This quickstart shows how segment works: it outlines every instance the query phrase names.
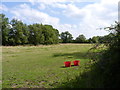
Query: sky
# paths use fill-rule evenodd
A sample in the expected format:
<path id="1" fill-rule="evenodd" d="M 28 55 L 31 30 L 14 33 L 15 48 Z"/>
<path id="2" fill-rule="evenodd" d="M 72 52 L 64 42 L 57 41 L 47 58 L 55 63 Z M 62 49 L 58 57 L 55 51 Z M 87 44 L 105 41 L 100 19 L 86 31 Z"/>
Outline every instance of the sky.
<path id="1" fill-rule="evenodd" d="M 108 34 L 109 32 L 103 29 L 99 29 L 102 28 L 107 27 L 115 23 L 113 22 L 118 21 L 118 0 L 2 0 L 1 4 L 0 5 L 0 9 L 1 13 L 5 14 L 7 18 L 8 17 L 11 21 L 14 18 L 22 21 L 27 24 L 39 23 L 52 25 L 54 28 L 58 29 L 60 33 L 62 32 L 69 31 L 73 36 L 75 38 L 82 34 L 85 35 L 86 38 L 90 38 L 94 36 L 103 36 Z"/>

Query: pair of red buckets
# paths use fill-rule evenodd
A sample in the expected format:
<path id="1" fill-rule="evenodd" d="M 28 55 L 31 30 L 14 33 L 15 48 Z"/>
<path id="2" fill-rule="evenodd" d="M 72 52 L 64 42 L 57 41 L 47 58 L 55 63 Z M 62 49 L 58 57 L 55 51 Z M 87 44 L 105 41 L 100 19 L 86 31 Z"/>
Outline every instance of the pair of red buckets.
<path id="1" fill-rule="evenodd" d="M 71 67 L 71 61 L 68 61 L 64 62 L 65 66 L 66 67 Z M 74 62 L 73 60 L 74 66 L 79 66 L 79 62 L 81 62 L 79 60 L 75 60 Z"/>

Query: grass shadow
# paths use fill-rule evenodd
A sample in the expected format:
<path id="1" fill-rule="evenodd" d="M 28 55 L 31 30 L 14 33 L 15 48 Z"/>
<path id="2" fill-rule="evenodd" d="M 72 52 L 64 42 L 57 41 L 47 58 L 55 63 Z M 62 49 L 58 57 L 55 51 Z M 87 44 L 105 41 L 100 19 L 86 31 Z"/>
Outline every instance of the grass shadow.
<path id="1" fill-rule="evenodd" d="M 71 68 L 69 67 L 61 66 L 60 68 Z M 74 66 L 76 65 L 71 65 L 71 67 L 76 67 L 80 65 Z"/>
<path id="2" fill-rule="evenodd" d="M 66 68 L 68 67 L 62 66 L 59 67 L 62 68 Z"/>

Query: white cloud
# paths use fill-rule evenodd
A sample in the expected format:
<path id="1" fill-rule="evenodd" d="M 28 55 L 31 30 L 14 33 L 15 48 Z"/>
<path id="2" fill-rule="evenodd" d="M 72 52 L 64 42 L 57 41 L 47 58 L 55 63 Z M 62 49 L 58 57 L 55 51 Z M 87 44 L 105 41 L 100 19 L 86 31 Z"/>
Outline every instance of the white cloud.
<path id="1" fill-rule="evenodd" d="M 81 10 L 73 4 L 69 4 L 67 5 L 65 10 L 63 10 L 63 14 L 66 16 L 76 18 L 76 17 L 80 17 L 82 14 Z"/>
<path id="2" fill-rule="evenodd" d="M 49 5 L 55 8 L 60 8 L 64 9 L 67 8 L 67 5 L 63 3 L 53 2 L 54 3 Z"/>
<path id="3" fill-rule="evenodd" d="M 68 2 L 98 2 L 100 0 L 27 0 L 32 3 L 32 4 L 38 2 L 36 3 L 41 2 L 48 4 L 52 3 L 56 2 L 54 3 L 59 2 L 63 3 Z M 22 1 L 23 0 L 21 0 L 21 1 Z"/>
<path id="4" fill-rule="evenodd" d="M 50 10 L 51 13 L 55 15 L 59 15 L 61 13 L 58 11 Z"/>
<path id="5" fill-rule="evenodd" d="M 35 4 L 35 0 L 28 0 L 33 6 Z"/>
<path id="6" fill-rule="evenodd" d="M 24 4 L 20 5 L 21 6 L 15 8 L 11 10 L 11 13 L 15 15 L 16 17 L 21 19 L 27 22 L 32 23 L 38 23 L 49 24 L 54 25 L 54 23 L 58 23 L 59 21 L 59 19 L 55 17 L 49 16 L 48 14 L 44 13 L 32 8 L 28 5 L 27 4 Z"/>
<path id="7" fill-rule="evenodd" d="M 38 7 L 40 10 L 44 10 L 46 8 L 45 4 L 41 3 Z"/>
<path id="8" fill-rule="evenodd" d="M 0 4 L 0 11 L 8 11 L 8 9 L 4 4 Z"/>
<path id="9" fill-rule="evenodd" d="M 68 31 L 67 30 L 71 32 L 72 31 L 72 27 L 76 25 L 66 24 L 61 24 L 59 18 L 53 17 L 49 15 L 46 13 L 41 12 L 38 10 L 36 10 L 30 7 L 29 5 L 25 4 L 21 4 L 21 5 L 15 8 L 11 9 L 11 11 L 10 11 L 14 16 L 14 17 L 26 22 L 28 22 L 32 24 L 33 23 L 39 23 L 53 25 L 53 27 L 59 30 L 60 32 L 60 33 L 64 31 Z"/>
<path id="10" fill-rule="evenodd" d="M 82 8 L 80 8 L 76 6 L 73 4 L 68 4 L 66 9 L 62 11 L 64 12 L 63 13 L 66 17 L 71 18 L 78 19 L 82 19 L 79 23 L 82 25 L 77 25 L 77 28 L 73 30 L 80 33 L 78 34 L 82 33 L 88 38 L 89 37 L 91 37 L 97 35 L 101 35 L 99 36 L 107 34 L 109 32 L 107 32 L 103 30 L 97 30 L 95 29 L 100 28 L 104 27 L 103 28 L 107 26 L 109 26 L 113 23 L 114 23 L 115 20 L 117 20 L 118 14 L 118 0 L 112 1 L 114 0 L 101 0 L 98 4 L 98 2 L 93 4 L 89 4 Z M 77 36 L 78 33 L 76 33 Z"/>
<path id="11" fill-rule="evenodd" d="M 60 32 L 67 31 L 68 31 L 73 34 L 74 37 L 76 37 L 80 34 L 84 34 L 87 38 L 98 35 L 104 35 L 109 33 L 103 30 L 97 30 L 95 29 L 104 27 L 103 28 L 112 24 L 116 19 L 117 21 L 118 13 L 118 8 L 117 10 L 118 4 L 117 6 L 118 0 L 96 0 L 95 3 L 90 4 L 86 5 L 85 6 L 81 8 L 76 6 L 75 3 L 66 4 L 63 2 L 68 2 L 72 1 L 75 2 L 77 1 L 69 0 L 71 1 L 65 0 L 39 0 L 42 2 L 38 3 L 37 1 L 31 0 L 32 4 L 32 5 L 36 5 L 36 3 L 40 5 L 39 8 L 40 10 L 44 10 L 47 8 L 45 7 L 50 7 L 52 14 L 63 15 L 65 15 L 64 19 L 65 18 L 66 20 L 66 17 L 70 19 L 80 20 L 78 23 L 70 24 L 72 22 L 63 24 L 62 25 L 61 20 L 63 20 L 57 17 L 54 17 L 50 15 L 47 13 L 42 12 L 36 9 L 34 9 L 28 5 L 27 4 L 23 4 L 15 8 L 10 10 L 11 13 L 15 15 L 14 16 L 24 21 L 31 23 L 38 23 L 49 24 L 53 25 L 53 27 L 58 29 Z M 61 8 L 61 11 L 59 12 L 54 10 L 54 8 Z"/>

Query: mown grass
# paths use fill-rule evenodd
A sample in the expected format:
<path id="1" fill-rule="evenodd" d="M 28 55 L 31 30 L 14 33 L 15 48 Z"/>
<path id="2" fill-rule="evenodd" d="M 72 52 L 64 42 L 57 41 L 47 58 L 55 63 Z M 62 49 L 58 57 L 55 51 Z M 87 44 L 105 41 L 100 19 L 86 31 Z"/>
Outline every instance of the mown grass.
<path id="1" fill-rule="evenodd" d="M 2 57 L 2 87 L 5 88 L 54 88 L 59 86 L 60 85 L 64 84 L 64 83 L 76 78 L 76 76 L 80 74 L 82 72 L 84 72 L 84 70 L 78 68 L 83 68 L 81 67 L 90 60 L 86 55 L 87 51 L 93 46 L 90 44 L 61 44 L 59 45 L 40 46 L 18 46 L 10 47 L 12 46 L 4 47 L 3 46 Z M 69 68 L 65 68 L 64 65 L 64 61 L 72 61 L 76 59 L 78 59 L 82 62 L 80 62 L 80 66 L 74 66 Z"/>

